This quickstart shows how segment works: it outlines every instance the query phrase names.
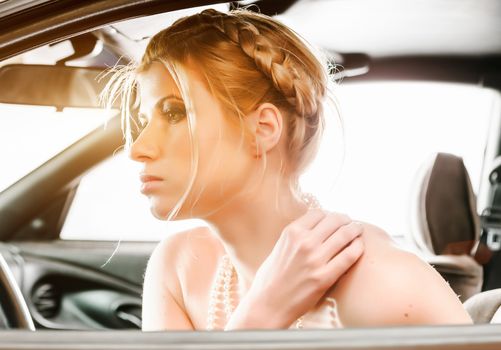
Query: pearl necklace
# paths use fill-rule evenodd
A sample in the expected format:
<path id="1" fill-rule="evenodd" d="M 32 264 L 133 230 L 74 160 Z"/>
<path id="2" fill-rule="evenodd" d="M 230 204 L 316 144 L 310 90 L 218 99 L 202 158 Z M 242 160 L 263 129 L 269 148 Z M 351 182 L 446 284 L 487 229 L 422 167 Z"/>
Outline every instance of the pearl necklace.
<path id="1" fill-rule="evenodd" d="M 212 330 L 216 329 L 217 321 L 223 319 L 223 313 L 225 317 L 225 324 L 228 322 L 234 310 L 234 305 L 238 298 L 238 290 L 234 290 L 234 280 L 237 280 L 236 272 L 228 256 L 224 255 L 219 266 L 218 270 L 210 296 L 207 323 L 207 330 Z M 325 298 L 329 312 L 330 319 L 332 327 L 340 327 L 341 325 L 338 319 L 336 303 L 335 299 L 331 298 Z M 309 208 L 320 208 L 318 200 L 312 195 L 308 193 L 301 196 L 302 200 L 307 204 Z M 296 329 L 303 329 L 304 315 L 298 318 L 295 322 Z"/>

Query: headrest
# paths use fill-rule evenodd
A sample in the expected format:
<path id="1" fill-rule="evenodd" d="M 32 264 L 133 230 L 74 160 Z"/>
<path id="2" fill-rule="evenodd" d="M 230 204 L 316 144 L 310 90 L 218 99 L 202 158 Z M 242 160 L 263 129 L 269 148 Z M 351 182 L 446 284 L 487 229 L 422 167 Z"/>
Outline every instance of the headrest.
<path id="1" fill-rule="evenodd" d="M 454 255 L 471 254 L 480 238 L 480 222 L 476 207 L 476 197 L 473 191 L 468 173 L 461 158 L 451 154 L 443 153 L 437 153 L 427 162 L 423 166 L 417 180 L 416 198 L 410 199 L 415 201 L 411 218 L 411 237 L 414 242 L 422 251 L 435 255 Z"/>

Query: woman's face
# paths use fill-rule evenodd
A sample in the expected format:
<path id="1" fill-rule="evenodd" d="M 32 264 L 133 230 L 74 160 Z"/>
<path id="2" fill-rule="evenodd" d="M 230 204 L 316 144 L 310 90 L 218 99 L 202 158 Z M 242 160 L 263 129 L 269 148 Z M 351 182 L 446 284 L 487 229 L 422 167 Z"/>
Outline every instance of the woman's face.
<path id="1" fill-rule="evenodd" d="M 141 192 L 150 199 L 152 213 L 158 218 L 165 219 L 188 187 L 191 176 L 191 161 L 192 149 L 185 104 L 178 88 L 168 70 L 160 62 L 155 62 L 137 78 L 141 102 L 139 116 L 144 128 L 131 147 L 130 158 L 143 163 Z M 252 152 L 252 147 L 239 126 L 229 122 L 217 100 L 213 97 L 196 71 L 187 69 L 189 90 L 196 117 L 196 124 L 193 136 L 199 148 L 198 169 L 194 184 L 186 201 L 176 218 L 202 217 L 220 207 L 243 189 L 256 170 L 256 160 Z"/>

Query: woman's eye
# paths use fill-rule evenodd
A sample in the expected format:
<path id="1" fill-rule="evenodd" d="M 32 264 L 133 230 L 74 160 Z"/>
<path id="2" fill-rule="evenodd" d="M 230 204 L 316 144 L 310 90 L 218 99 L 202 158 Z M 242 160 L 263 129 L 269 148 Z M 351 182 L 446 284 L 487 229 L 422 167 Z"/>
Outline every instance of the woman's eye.
<path id="1" fill-rule="evenodd" d="M 162 113 L 163 115 L 167 120 L 170 124 L 175 124 L 177 123 L 186 117 L 186 111 L 184 107 L 185 106 L 175 106 L 167 104 L 163 107 Z"/>

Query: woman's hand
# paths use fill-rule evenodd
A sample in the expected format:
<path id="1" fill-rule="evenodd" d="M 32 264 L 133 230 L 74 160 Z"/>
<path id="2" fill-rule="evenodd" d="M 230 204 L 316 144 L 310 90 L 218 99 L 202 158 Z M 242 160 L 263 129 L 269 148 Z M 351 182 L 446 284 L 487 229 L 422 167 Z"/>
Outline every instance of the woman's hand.
<path id="1" fill-rule="evenodd" d="M 304 215 L 287 226 L 283 231 L 273 250 L 257 271 L 251 287 L 246 295 L 242 300 L 227 325 L 226 329 L 244 328 L 283 328 L 288 327 L 298 318 L 314 307 L 326 292 L 358 259 L 362 255 L 364 248 L 362 240 L 360 236 L 363 231 L 363 226 L 359 223 L 351 221 L 346 215 L 328 212 L 318 209 L 311 209 Z"/>

